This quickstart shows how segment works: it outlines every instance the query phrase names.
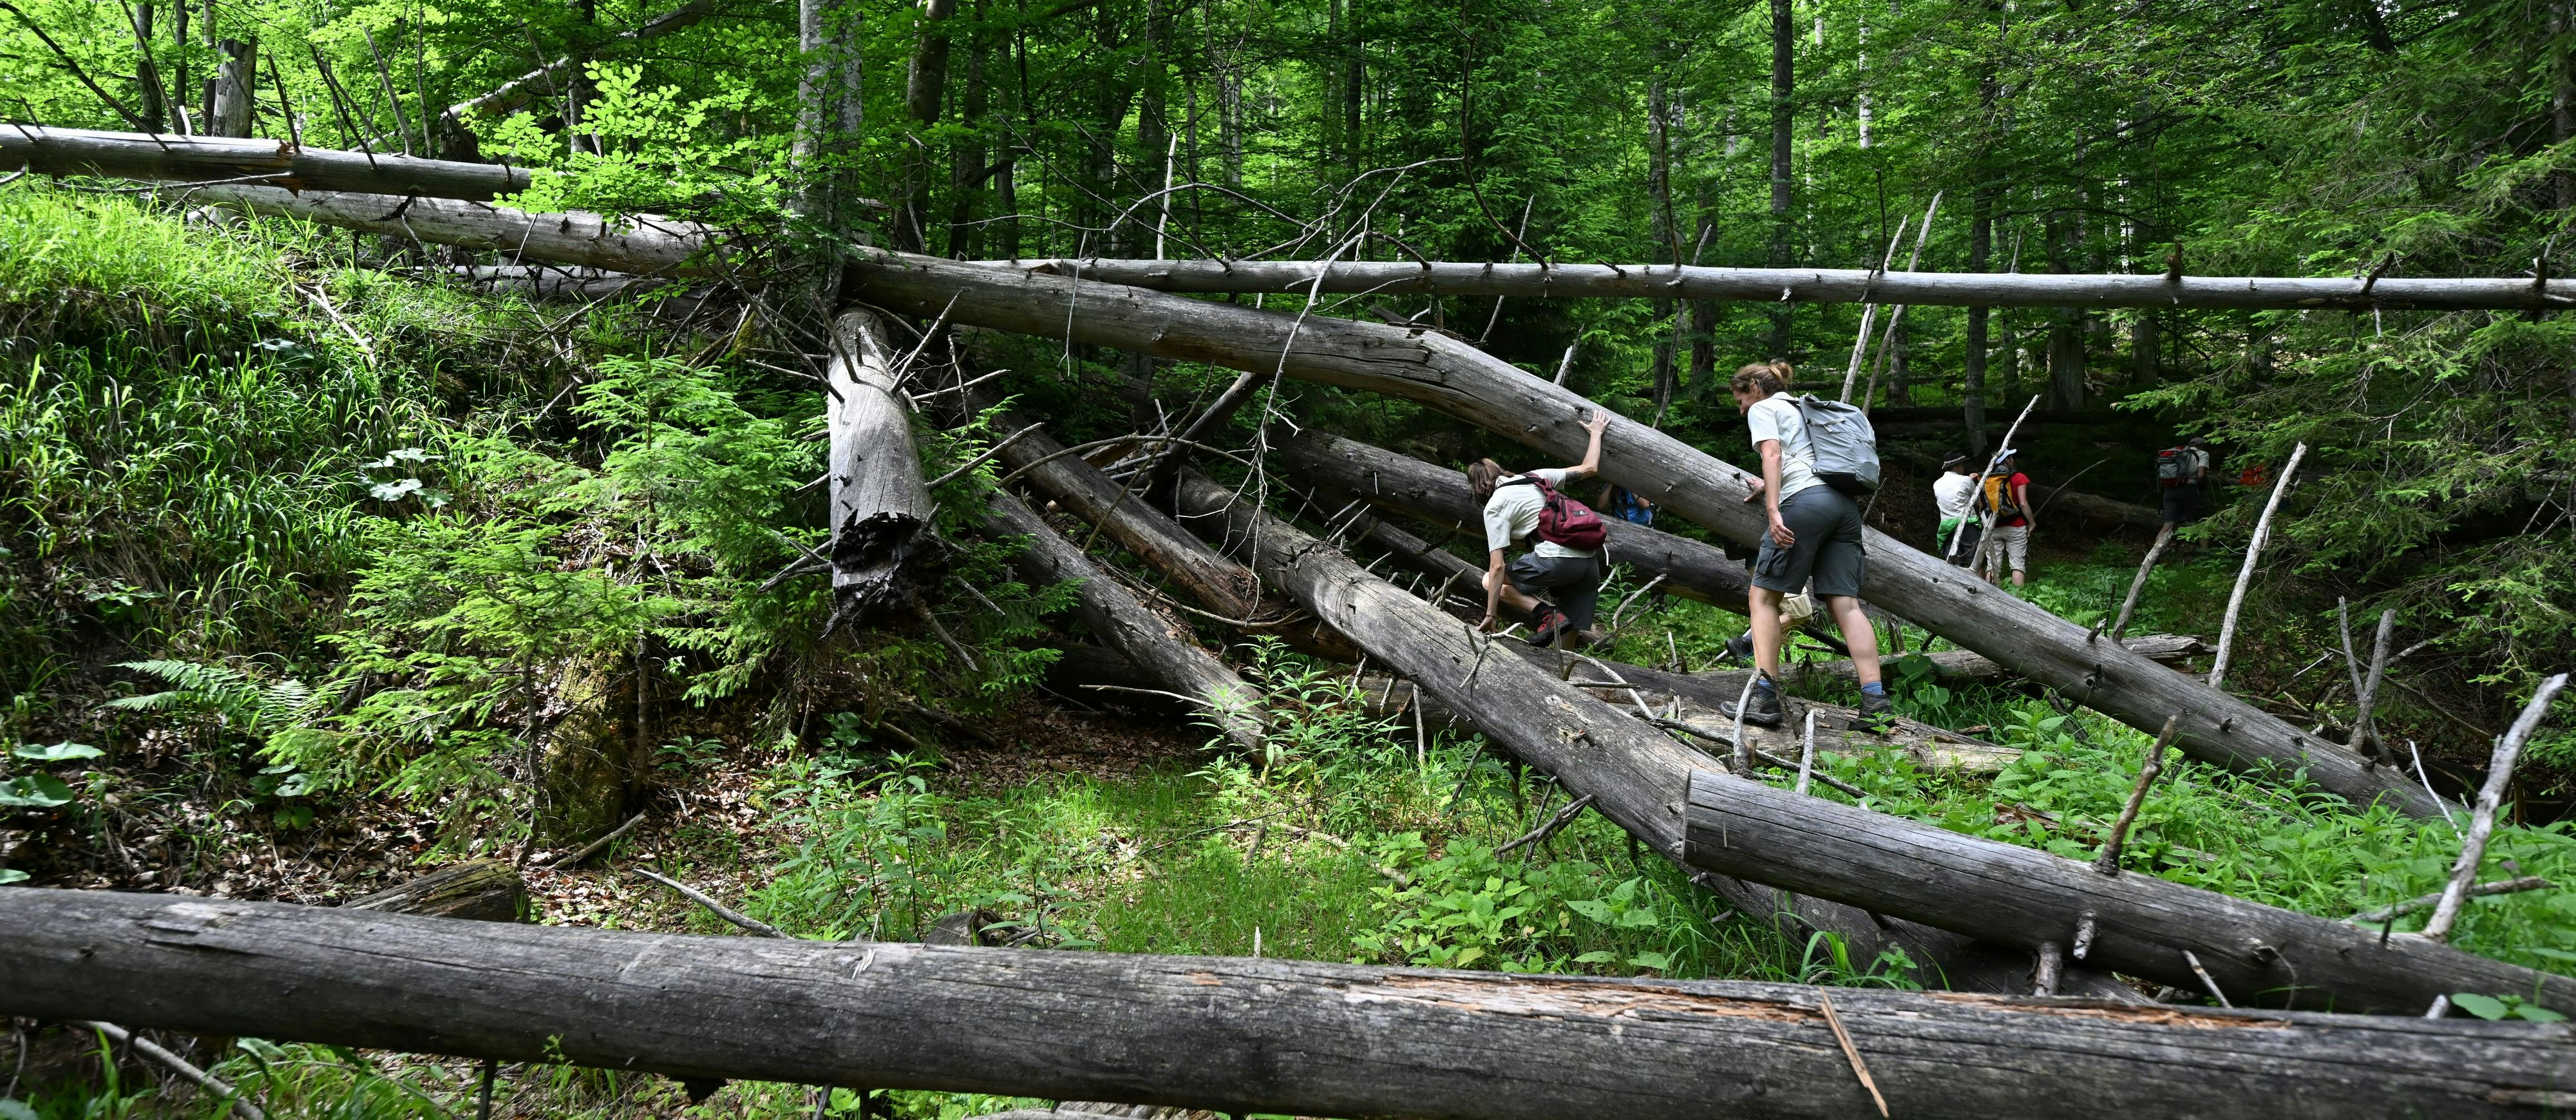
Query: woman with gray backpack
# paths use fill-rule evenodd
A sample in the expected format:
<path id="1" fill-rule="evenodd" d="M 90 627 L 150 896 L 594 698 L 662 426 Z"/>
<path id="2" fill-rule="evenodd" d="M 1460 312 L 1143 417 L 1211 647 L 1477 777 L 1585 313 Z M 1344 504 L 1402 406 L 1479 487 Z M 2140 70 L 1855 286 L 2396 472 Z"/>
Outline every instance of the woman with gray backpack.
<path id="1" fill-rule="evenodd" d="M 1848 403 L 1788 395 L 1791 367 L 1785 361 L 1744 365 L 1729 381 L 1763 466 L 1746 500 L 1763 502 L 1769 524 L 1755 561 L 1750 607 L 1757 679 L 1740 713 L 1746 723 L 1775 727 L 1785 720 L 1777 679 L 1783 642 L 1782 599 L 1809 588 L 1845 638 L 1862 688 L 1861 714 L 1875 729 L 1884 730 L 1893 714 L 1883 683 L 1875 633 L 1859 602 L 1865 566 L 1862 512 L 1852 496 L 1872 492 L 1880 481 L 1874 434 L 1864 412 Z M 1729 717 L 1738 715 L 1733 702 L 1723 705 Z"/>

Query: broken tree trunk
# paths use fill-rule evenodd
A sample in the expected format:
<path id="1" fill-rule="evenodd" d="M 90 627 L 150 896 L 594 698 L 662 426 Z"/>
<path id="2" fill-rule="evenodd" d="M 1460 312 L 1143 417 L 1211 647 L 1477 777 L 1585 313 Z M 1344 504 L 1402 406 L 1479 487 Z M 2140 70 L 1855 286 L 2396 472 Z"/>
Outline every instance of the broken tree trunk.
<path id="1" fill-rule="evenodd" d="M 506 922 L 518 921 L 526 904 L 526 885 L 518 870 L 505 860 L 487 859 L 459 863 L 343 904 L 343 908 L 436 917 Z"/>
<path id="2" fill-rule="evenodd" d="M 1318 267 L 1323 270 L 1320 292 L 1347 294 L 1636 298 L 2020 307 L 2401 310 L 2540 310 L 2576 307 L 2576 280 L 2551 279 L 2545 289 L 2529 277 L 2472 279 L 2225 277 L 2101 274 L 1881 272 L 1862 269 L 1734 268 L 1705 266 L 1446 262 L 1140 260 L 1088 259 L 981 263 L 1080 276 L 1085 279 L 1176 293 L 1306 293 L 1316 289 Z"/>
<path id="3" fill-rule="evenodd" d="M 1252 369 L 1279 368 L 1300 379 L 1375 391 L 1428 405 L 1569 461 L 1580 456 L 1586 435 L 1581 422 L 1597 405 L 1455 340 L 1420 328 L 1402 328 L 1280 313 L 1053 276 L 856 248 L 847 295 L 926 316 L 946 310 L 954 321 Z M 2443 803 L 2393 773 L 2372 772 L 2340 745 L 2325 742 L 2242 701 L 2193 681 L 1872 529 L 1864 598 L 2134 727 L 2153 729 L 2179 714 L 2185 752 L 2233 768 L 2288 774 L 2302 769 L 2320 786 L 2361 805 L 2379 801 L 2418 815 L 2438 815 Z M 1603 475 L 1743 544 L 1764 530 L 1760 508 L 1746 502 L 1749 475 L 1655 429 L 1614 415 L 1603 444 Z"/>
<path id="4" fill-rule="evenodd" d="M 0 165 L 50 175 L 98 175 L 150 180 L 258 185 L 299 190 L 366 190 L 478 201 L 527 189 L 531 176 L 524 168 L 417 158 L 394 153 L 366 154 L 325 149 L 297 148 L 284 140 L 172 135 L 148 138 L 136 134 L 14 125 L 0 130 Z"/>
<path id="5" fill-rule="evenodd" d="M 1246 568 L 1223 557 L 1143 500 L 1142 486 L 1122 485 L 1042 432 L 1033 432 L 1003 449 L 1002 463 L 1080 518 L 1097 526 L 1114 541 L 1181 586 L 1210 609 L 1234 618 L 1248 617 L 1256 610 L 1259 598 L 1257 582 Z M 1007 413 L 1001 423 L 1014 432 L 1028 428 L 1029 417 Z"/>
<path id="6" fill-rule="evenodd" d="M 1695 866 L 1947 929 L 2027 952 L 2064 939 L 2089 915 L 2101 926 L 2088 962 L 2179 986 L 2197 986 L 2197 969 L 2184 966 L 2183 953 L 2194 953 L 2223 987 L 2248 1002 L 2260 997 L 2365 1011 L 2416 1012 L 2449 991 L 2524 992 L 2553 1007 L 2576 1008 L 2576 982 L 2426 942 L 2379 943 L 2368 931 L 2142 875 L 2107 877 L 2060 857 L 1807 797 L 1733 777 L 1691 776 L 1705 762 L 1662 734 L 1495 646 L 1498 642 L 1374 577 L 1303 531 L 1235 501 L 1227 489 L 1194 475 L 1185 477 L 1177 495 L 1185 514 L 1223 527 L 1265 578 L 1383 663 L 1474 723 L 1489 739 L 1545 772 L 1659 853 L 1676 853 L 1684 788 L 1717 819 L 1764 834 L 1690 856 Z M 1830 846 L 1811 838 L 1827 834 L 1846 838 Z M 1759 846 L 1758 858 L 1732 855 Z"/>
<path id="7" fill-rule="evenodd" d="M 835 319 L 828 385 L 832 391 L 828 407 L 830 439 L 831 551 L 836 610 L 864 620 L 909 607 L 914 590 L 908 568 L 934 506 L 925 487 L 906 409 L 896 398 L 894 361 L 876 315 L 863 311 L 846 311 Z"/>
<path id="8" fill-rule="evenodd" d="M 1154 682 L 1146 687 L 1174 693 L 1198 706 L 1198 714 L 1238 746 L 1251 751 L 1261 746 L 1266 726 L 1258 692 L 1195 641 L 1187 628 L 1165 619 L 1092 564 L 1085 555 L 1014 496 L 997 489 L 988 500 L 988 528 L 998 534 L 1026 536 L 1028 543 L 1014 561 L 1023 578 L 1033 587 L 1077 580 L 1075 614 L 1088 630 Z"/>
<path id="9" fill-rule="evenodd" d="M 1743 1120 L 1855 1116 L 1870 1106 L 1851 1055 L 1860 1054 L 1892 1114 L 1911 1118 L 2285 1116 L 2324 1118 L 2518 1115 L 2563 1102 L 2576 1059 L 2565 1024 L 2302 1015 L 1753 983 L 1548 977 L 1310 962 L 699 936 L 458 922 L 240 901 L 24 888 L 0 892 L 0 1013 L 507 1061 L 564 1063 L 672 1076 L 957 1091 L 1175 1105 L 1235 1112 L 1483 1118 L 1625 1115 Z"/>
<path id="10" fill-rule="evenodd" d="M 590 212 L 532 213 L 471 202 L 411 196 L 307 190 L 299 193 L 275 187 L 240 185 L 189 187 L 185 196 L 194 201 L 234 205 L 259 213 L 300 219 L 402 240 L 508 253 L 522 258 L 649 275 L 709 275 L 724 272 L 723 234 L 701 224 L 648 215 L 612 220 Z"/>

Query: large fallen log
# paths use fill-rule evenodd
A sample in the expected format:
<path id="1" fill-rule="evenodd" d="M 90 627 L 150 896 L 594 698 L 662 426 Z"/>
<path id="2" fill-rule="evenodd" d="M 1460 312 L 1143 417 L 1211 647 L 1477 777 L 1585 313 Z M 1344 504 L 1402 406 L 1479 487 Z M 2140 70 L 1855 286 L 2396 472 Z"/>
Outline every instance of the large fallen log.
<path id="1" fill-rule="evenodd" d="M 1519 1120 L 1591 1114 L 1723 1119 L 1853 1117 L 1872 1113 L 1872 1086 L 1893 1115 L 1912 1118 L 2281 1116 L 2320 1118 L 2523 1115 L 2568 1103 L 2576 1056 L 2567 1025 L 2268 1013 L 1752 983 L 1545 977 L 1310 962 L 698 936 L 461 922 L 226 900 L 21 888 L 0 892 L 0 1013 L 504 1061 L 592 1066 L 684 1078 L 947 1090 L 1307 1115 L 1394 1115 Z"/>
<path id="2" fill-rule="evenodd" d="M 507 253 L 515 257 L 648 275 L 713 275 L 725 271 L 724 234 L 701 224 L 648 215 L 615 220 L 587 212 L 537 214 L 472 202 L 414 196 L 313 191 L 293 192 L 277 187 L 231 184 L 187 187 L 182 194 L 197 202 L 229 204 L 262 214 L 299 219 L 404 240 Z"/>
<path id="3" fill-rule="evenodd" d="M 1026 537 L 1028 543 L 1013 561 L 1025 580 L 1034 587 L 1076 581 L 1075 615 L 1087 629 L 1151 681 L 1143 688 L 1171 693 L 1197 706 L 1197 713 L 1243 750 L 1259 749 L 1266 729 L 1259 693 L 1194 640 L 1188 629 L 1151 610 L 1119 583 L 1100 571 L 1084 554 L 1013 495 L 997 489 L 988 500 L 988 528 L 997 534 Z"/>
<path id="4" fill-rule="evenodd" d="M 1260 602 L 1257 582 L 1248 570 L 1214 551 L 1143 500 L 1141 487 L 1123 486 L 1040 430 L 1032 432 L 1002 449 L 1003 464 L 1172 580 L 1213 611 L 1236 618 L 1252 615 Z M 1033 422 L 1023 414 L 1009 413 L 1002 421 L 1012 431 L 1026 430 Z"/>
<path id="5" fill-rule="evenodd" d="M 1983 656 L 1969 650 L 1950 650 L 1921 656 L 1929 663 L 1937 677 L 1954 681 L 1990 681 L 2011 678 L 2010 671 Z M 2180 667 L 2209 648 L 2197 638 L 2177 635 L 2138 635 L 2121 639 L 2125 648 L 2164 664 Z M 1852 661 L 1840 659 L 1783 663 L 1781 678 L 1784 683 L 1794 685 L 1804 681 L 1831 679 L 1857 684 L 1857 673 Z M 1688 675 L 1701 692 L 1733 698 L 1742 687 L 1748 670 L 1698 672 Z"/>
<path id="6" fill-rule="evenodd" d="M 1267 581 L 1476 726 L 1491 741 L 1538 767 L 1657 852 L 1672 854 L 1683 792 L 1737 814 L 1731 827 L 1764 829 L 1757 858 L 1692 857 L 1695 866 L 2028 950 L 2071 944 L 2080 925 L 2096 927 L 2092 963 L 2194 990 L 2204 970 L 2234 999 L 2376 1012 L 2420 1013 L 2436 997 L 2459 991 L 2524 993 L 2553 1008 L 2576 1009 L 2576 982 L 2416 939 L 2378 940 L 2376 933 L 2143 875 L 2103 876 L 2059 857 L 1798 795 L 1743 778 L 1697 774 L 1705 762 L 1656 731 L 1515 656 L 1464 624 L 1360 569 L 1356 563 L 1296 528 L 1233 499 L 1225 487 L 1186 475 L 1178 493 L 1186 524 L 1217 524 Z M 1857 829 L 1867 843 L 1810 844 L 1805 837 Z M 1934 858 L 1936 852 L 1945 872 L 1936 882 L 1916 878 Z M 2026 877 L 2045 871 L 2043 889 L 2033 890 Z M 2119 929 L 2116 948 L 2101 940 Z"/>
<path id="7" fill-rule="evenodd" d="M 1377 391 L 1437 408 L 1554 455 L 1572 458 L 1583 448 L 1582 418 L 1597 406 L 1450 338 L 1412 329 L 1288 315 L 1111 285 L 859 248 L 846 274 L 851 295 L 929 317 L 1244 368 L 1280 368 L 1302 379 Z M 2155 664 L 1873 530 L 1865 598 L 2136 728 L 2154 730 L 2175 716 L 2181 749 L 2207 761 L 2245 770 L 2304 773 L 2321 787 L 2359 804 L 2383 802 L 2415 815 L 2439 815 L 2444 803 L 2420 787 L 2235 698 Z M 1604 475 L 1736 541 L 1751 543 L 1763 529 L 1743 472 L 1645 425 L 1615 417 L 1604 442 Z M 570 215 L 532 215 L 448 204 L 436 241 L 504 249 L 512 233 L 530 238 L 515 248 L 536 257 L 636 271 L 676 268 L 703 248 L 709 236 L 647 228 L 631 261 L 605 240 L 534 236 L 551 226 L 573 227 Z M 349 195 L 316 206 L 272 188 L 207 187 L 254 209 L 386 232 L 401 228 L 353 206 Z"/>
<path id="8" fill-rule="evenodd" d="M 874 313 L 853 310 L 835 317 L 828 377 L 830 549 L 836 610 L 862 620 L 912 606 L 914 589 L 909 568 L 934 506 L 924 482 L 906 408 L 895 397 L 895 361 Z"/>
<path id="9" fill-rule="evenodd" d="M 2443 310 L 2543 310 L 2576 307 L 2576 280 L 2513 278 L 2212 277 L 2107 274 L 1953 273 L 1794 268 L 1448 262 L 1125 260 L 1089 259 L 981 263 L 1178 293 L 1291 293 L 1551 297 L 1598 297 L 1955 306 L 2236 309 Z"/>
<path id="10" fill-rule="evenodd" d="M 1570 459 L 1580 454 L 1586 434 L 1580 422 L 1597 405 L 1448 337 L 1426 331 L 1292 315 L 1047 275 L 856 248 L 846 295 L 922 315 L 945 312 L 955 321 L 1245 368 L 1280 368 L 1302 379 L 1386 393 L 1450 413 L 1545 452 Z M 2418 815 L 2438 815 L 2442 802 L 2395 771 L 2370 767 L 2341 745 L 2325 742 L 2232 696 L 2187 678 L 1873 530 L 1864 598 L 2132 726 L 2153 731 L 2176 716 L 2182 749 L 2205 760 L 2241 769 L 2289 774 L 2303 769 L 2315 784 L 2361 805 L 2379 801 Z M 1615 415 L 1603 443 L 1603 475 L 1741 543 L 1752 543 L 1765 528 L 1759 507 L 1747 502 L 1749 475 L 1655 429 Z"/>
<path id="11" fill-rule="evenodd" d="M 297 190 L 352 190 L 480 201 L 527 189 L 531 180 L 527 169 L 498 165 L 417 158 L 392 152 L 371 154 L 318 148 L 301 148 L 277 139 L 135 134 L 27 125 L 0 126 L 0 168 L 29 170 L 45 175 L 93 175 L 152 180 L 260 185 Z"/>

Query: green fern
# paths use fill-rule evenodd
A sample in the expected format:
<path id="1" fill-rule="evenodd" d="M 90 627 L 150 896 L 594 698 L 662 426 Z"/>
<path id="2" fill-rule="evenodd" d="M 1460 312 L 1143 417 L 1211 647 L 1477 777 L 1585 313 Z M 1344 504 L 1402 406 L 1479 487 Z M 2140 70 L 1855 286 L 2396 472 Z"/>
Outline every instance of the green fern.
<path id="1" fill-rule="evenodd" d="M 210 717 L 245 734 L 258 735 L 272 728 L 290 727 L 310 720 L 333 701 L 342 687 L 336 681 L 318 689 L 293 678 L 264 685 L 233 667 L 177 660 L 159 659 L 122 663 L 118 666 L 158 679 L 172 687 L 164 691 L 110 700 L 104 706 L 111 710 L 150 713 L 174 713 Z"/>

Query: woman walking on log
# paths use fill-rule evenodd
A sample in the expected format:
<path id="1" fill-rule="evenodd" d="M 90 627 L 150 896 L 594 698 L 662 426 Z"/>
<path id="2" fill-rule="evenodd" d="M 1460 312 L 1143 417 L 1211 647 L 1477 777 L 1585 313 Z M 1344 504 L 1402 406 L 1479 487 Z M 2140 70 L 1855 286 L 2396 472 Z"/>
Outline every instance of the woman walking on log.
<path id="1" fill-rule="evenodd" d="M 1786 361 L 1744 365 L 1729 382 L 1763 466 L 1746 500 L 1766 503 L 1769 529 L 1759 547 L 1749 601 L 1757 676 L 1740 713 L 1745 723 L 1776 727 L 1785 719 L 1777 679 L 1783 643 L 1782 599 L 1809 587 L 1845 637 L 1860 681 L 1862 718 L 1875 729 L 1884 730 L 1894 718 L 1882 679 L 1876 635 L 1859 602 L 1865 562 L 1861 511 L 1852 499 L 1817 477 L 1812 447 L 1798 400 L 1786 392 L 1792 370 Z M 1738 715 L 1735 702 L 1721 705 L 1730 718 Z"/>
<path id="2" fill-rule="evenodd" d="M 1490 457 L 1470 465 L 1466 473 L 1473 495 L 1480 504 L 1489 547 L 1489 565 L 1483 581 L 1489 596 L 1482 625 L 1487 631 L 1497 627 L 1500 605 L 1507 603 L 1534 616 L 1532 644 L 1545 646 L 1566 633 L 1590 633 L 1605 572 L 1600 553 L 1605 531 L 1598 514 L 1561 491 L 1568 484 L 1597 475 L 1608 412 L 1597 408 L 1587 424 L 1589 440 L 1584 460 L 1573 467 L 1508 474 Z M 1532 534 L 1538 538 L 1527 553 L 1506 564 L 1506 551 Z M 1549 591 L 1555 603 L 1541 602 L 1532 592 Z"/>

